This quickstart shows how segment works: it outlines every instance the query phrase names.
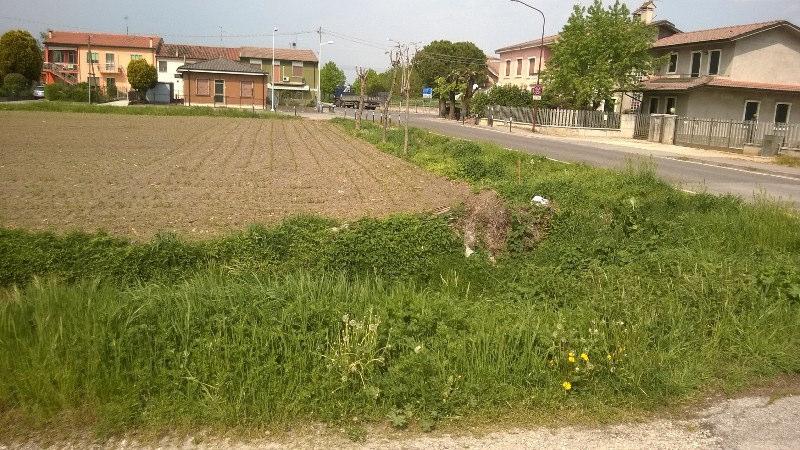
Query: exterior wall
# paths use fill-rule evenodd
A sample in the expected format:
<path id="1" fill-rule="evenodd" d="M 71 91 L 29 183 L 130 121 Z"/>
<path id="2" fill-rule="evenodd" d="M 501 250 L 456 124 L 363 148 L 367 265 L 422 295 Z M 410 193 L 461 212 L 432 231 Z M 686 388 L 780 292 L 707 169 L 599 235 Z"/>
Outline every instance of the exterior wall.
<path id="1" fill-rule="evenodd" d="M 280 68 L 275 72 L 276 80 L 276 104 L 286 104 L 291 98 L 303 102 L 308 102 L 316 98 L 317 86 L 317 70 L 318 64 L 315 62 L 304 62 L 302 76 L 298 77 L 293 77 L 293 61 L 289 60 L 276 60 L 274 64 Z M 259 61 L 264 72 L 269 74 L 272 62 L 272 58 L 246 58 L 242 57 L 240 61 L 252 63 Z M 284 82 L 282 77 L 290 77 L 290 82 Z M 299 87 L 303 88 L 303 90 L 295 90 Z"/>
<path id="2" fill-rule="evenodd" d="M 672 49 L 659 49 L 654 52 L 657 57 L 664 57 L 666 61 L 655 75 L 669 77 L 689 77 L 691 73 L 691 68 L 692 52 L 701 51 L 700 77 L 708 75 L 710 51 L 715 50 L 721 50 L 720 66 L 718 75 L 739 79 L 731 76 L 732 71 L 735 48 L 734 44 L 716 43 L 704 43 L 700 44 Z M 675 53 L 678 55 L 677 69 L 675 74 L 668 73 L 669 63 L 668 55 Z"/>
<path id="3" fill-rule="evenodd" d="M 535 47 L 505 52 L 499 54 L 500 61 L 497 65 L 498 75 L 498 85 L 516 85 L 528 89 L 536 84 L 540 53 L 540 47 Z M 545 47 L 542 54 L 542 62 L 541 67 L 543 72 L 544 71 L 551 54 L 549 47 Z M 529 58 L 536 58 L 536 68 L 534 71 L 534 75 L 530 75 L 529 66 Z M 522 74 L 517 77 L 517 60 L 522 57 Z M 506 62 L 511 60 L 510 74 L 506 77 Z"/>
<path id="4" fill-rule="evenodd" d="M 168 58 L 157 57 L 156 69 L 158 70 L 158 62 L 163 61 L 167 61 L 167 68 L 166 72 L 158 71 L 158 80 L 161 83 L 172 83 L 174 88 L 173 91 L 175 98 L 183 98 L 184 86 L 183 78 L 175 78 L 178 74 L 177 69 L 184 64 L 191 64 L 197 62 L 196 60 L 188 60 L 184 61 L 184 59 Z"/>
<path id="5" fill-rule="evenodd" d="M 774 121 L 775 108 L 777 103 L 788 103 L 792 104 L 788 123 L 800 123 L 800 94 L 784 93 L 752 90 L 703 87 L 679 94 L 645 92 L 642 107 L 642 112 L 649 112 L 650 97 L 659 97 L 659 113 L 665 113 L 666 97 L 676 97 L 676 115 L 685 117 L 742 121 L 746 101 L 760 101 L 759 120 L 767 122 Z"/>
<path id="6" fill-rule="evenodd" d="M 103 47 L 96 47 L 92 46 L 91 51 L 98 54 L 98 62 L 94 64 L 94 68 L 95 76 L 99 78 L 99 85 L 107 88 L 107 78 L 115 78 L 116 87 L 121 90 L 131 90 L 126 76 L 127 66 L 131 60 L 131 55 L 141 55 L 144 60 L 148 61 L 151 65 L 155 65 L 155 49 L 138 49 Z M 78 62 L 79 66 L 78 77 L 79 82 L 86 82 L 90 74 L 90 65 L 87 60 L 88 47 L 84 46 L 78 48 Z M 106 67 L 106 53 L 114 54 L 114 64 L 113 71 Z"/>
<path id="7" fill-rule="evenodd" d="M 214 92 L 215 80 L 223 80 L 225 83 L 225 99 L 224 106 L 238 107 L 243 106 L 261 108 L 265 108 L 265 85 L 267 80 L 265 76 L 254 75 L 223 74 L 212 73 L 192 72 L 183 74 L 184 80 L 183 92 L 185 105 L 212 105 L 223 106 L 223 103 L 215 103 L 214 98 Z M 254 92 L 252 98 L 241 98 L 241 81 L 252 81 L 254 84 Z M 197 79 L 205 79 L 209 80 L 209 95 L 205 96 L 198 95 L 197 90 Z"/>
<path id="8" fill-rule="evenodd" d="M 779 28 L 754 35 L 736 42 L 730 78 L 740 80 L 781 84 L 800 84 L 800 37 L 783 28 Z"/>

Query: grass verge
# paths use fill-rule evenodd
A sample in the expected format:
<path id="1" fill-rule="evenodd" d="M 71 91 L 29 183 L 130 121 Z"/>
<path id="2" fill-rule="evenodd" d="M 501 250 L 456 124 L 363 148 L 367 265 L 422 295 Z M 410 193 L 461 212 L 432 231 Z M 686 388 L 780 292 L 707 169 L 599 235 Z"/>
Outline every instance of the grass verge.
<path id="1" fill-rule="evenodd" d="M 87 417 L 96 430 L 119 431 L 133 427 L 214 426 L 254 426 L 314 420 L 348 423 L 386 421 L 399 428 L 414 426 L 427 430 L 446 419 L 491 417 L 510 410 L 569 416 L 576 410 L 601 418 L 614 412 L 657 408 L 713 388 L 733 389 L 759 378 L 800 371 L 800 249 L 800 222 L 779 205 L 762 200 L 750 205 L 737 198 L 687 194 L 670 187 L 645 168 L 616 172 L 563 164 L 483 144 L 455 140 L 412 129 L 410 152 L 402 154 L 402 132 L 393 129 L 383 145 L 378 128 L 368 124 L 360 131 L 341 119 L 342 129 L 429 170 L 499 192 L 512 206 L 528 205 L 533 194 L 545 196 L 554 203 L 547 237 L 534 247 L 524 246 L 524 228 L 512 228 L 508 250 L 493 264 L 481 252 L 467 260 L 445 217 L 405 216 L 343 225 L 317 218 L 298 218 L 273 228 L 257 228 L 213 241 L 192 244 L 170 236 L 142 245 L 98 235 L 55 235 L 8 230 L 0 236 L 0 274 L 7 287 L 0 301 L 0 411 L 39 427 L 65 416 Z"/>
<path id="2" fill-rule="evenodd" d="M 792 167 L 800 168 L 800 158 L 784 155 L 779 155 L 775 158 L 775 162 L 780 165 Z"/>
<path id="3" fill-rule="evenodd" d="M 198 106 L 145 105 L 121 106 L 111 106 L 94 104 L 54 101 L 38 101 L 26 103 L 0 103 L 0 111 L 37 111 L 110 114 L 125 115 L 170 116 L 200 116 L 246 118 L 289 119 L 297 119 L 293 116 L 263 111 L 234 108 L 218 108 Z"/>

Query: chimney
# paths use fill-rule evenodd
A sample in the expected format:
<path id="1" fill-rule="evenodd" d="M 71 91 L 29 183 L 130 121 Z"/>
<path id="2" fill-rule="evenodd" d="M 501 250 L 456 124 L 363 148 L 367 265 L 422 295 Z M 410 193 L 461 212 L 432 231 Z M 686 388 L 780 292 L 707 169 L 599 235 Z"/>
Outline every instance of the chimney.
<path id="1" fill-rule="evenodd" d="M 48 35 L 48 39 L 52 39 L 53 35 L 53 31 L 52 29 L 48 29 L 47 32 Z"/>
<path id="2" fill-rule="evenodd" d="M 291 46 L 294 50 L 295 48 L 296 50 L 297 44 L 296 42 L 292 42 Z"/>
<path id="3" fill-rule="evenodd" d="M 153 41 L 152 36 L 149 40 L 149 47 L 152 48 L 153 48 Z"/>
<path id="4" fill-rule="evenodd" d="M 633 15 L 644 23 L 648 24 L 652 23 L 655 15 L 656 6 L 653 0 L 648 0 L 641 5 L 634 13 Z"/>

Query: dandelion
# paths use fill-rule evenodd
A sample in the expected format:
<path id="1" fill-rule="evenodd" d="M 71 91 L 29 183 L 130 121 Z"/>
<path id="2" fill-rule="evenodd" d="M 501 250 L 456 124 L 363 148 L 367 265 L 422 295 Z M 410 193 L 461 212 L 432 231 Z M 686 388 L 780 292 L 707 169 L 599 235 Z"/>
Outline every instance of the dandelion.
<path id="1" fill-rule="evenodd" d="M 564 381 L 562 384 L 563 389 L 566 391 L 570 391 L 572 388 L 572 384 L 568 381 Z"/>
<path id="2" fill-rule="evenodd" d="M 568 362 L 571 363 L 575 363 L 576 361 L 576 360 L 574 356 L 569 356 L 568 358 Z"/>
<path id="3" fill-rule="evenodd" d="M 590 361 L 589 360 L 589 357 L 587 353 L 582 353 L 580 356 L 580 358 L 586 362 Z"/>

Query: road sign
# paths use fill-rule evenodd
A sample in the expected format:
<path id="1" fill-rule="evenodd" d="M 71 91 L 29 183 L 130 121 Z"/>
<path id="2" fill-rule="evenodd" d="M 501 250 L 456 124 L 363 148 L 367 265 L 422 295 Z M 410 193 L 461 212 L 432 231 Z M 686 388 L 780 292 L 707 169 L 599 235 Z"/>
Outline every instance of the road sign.
<path id="1" fill-rule="evenodd" d="M 433 92 L 433 88 L 428 87 L 424 87 L 422 92 L 423 96 L 423 98 L 429 99 L 432 98 Z"/>
<path id="2" fill-rule="evenodd" d="M 531 89 L 534 101 L 535 100 L 542 100 L 543 88 L 541 84 L 536 84 Z"/>

